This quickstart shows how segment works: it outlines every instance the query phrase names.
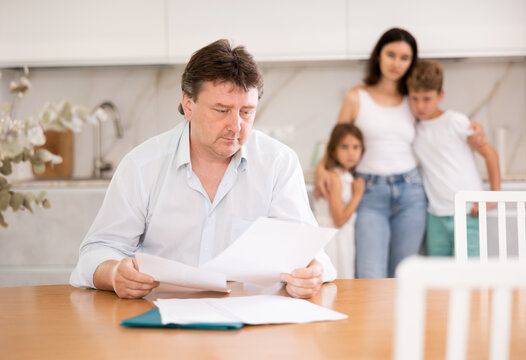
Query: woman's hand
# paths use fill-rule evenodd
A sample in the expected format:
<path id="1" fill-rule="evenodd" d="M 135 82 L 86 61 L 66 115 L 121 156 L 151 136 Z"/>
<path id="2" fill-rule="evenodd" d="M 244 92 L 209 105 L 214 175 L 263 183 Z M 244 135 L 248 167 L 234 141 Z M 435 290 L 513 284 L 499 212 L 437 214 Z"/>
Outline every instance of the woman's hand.
<path id="1" fill-rule="evenodd" d="M 473 134 L 467 137 L 467 140 L 468 144 L 472 149 L 476 150 L 481 148 L 488 143 L 483 129 L 481 124 L 475 121 L 471 121 L 470 127 L 473 131 Z"/>

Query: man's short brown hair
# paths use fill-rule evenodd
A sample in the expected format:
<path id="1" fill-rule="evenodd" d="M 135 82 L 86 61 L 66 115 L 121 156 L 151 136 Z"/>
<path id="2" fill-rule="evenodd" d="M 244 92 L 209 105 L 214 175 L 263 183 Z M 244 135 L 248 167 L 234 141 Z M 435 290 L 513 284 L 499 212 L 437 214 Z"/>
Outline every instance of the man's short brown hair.
<path id="1" fill-rule="evenodd" d="M 263 95 L 263 79 L 258 66 L 253 57 L 243 46 L 232 47 L 228 40 L 220 39 L 202 48 L 194 53 L 186 66 L 181 78 L 181 88 L 183 93 L 189 96 L 195 102 L 204 83 L 210 81 L 218 83 L 226 82 L 230 83 L 247 91 L 252 88 L 258 89 L 258 99 Z M 179 104 L 179 112 L 184 115 L 184 112 L 181 104 Z"/>
<path id="2" fill-rule="evenodd" d="M 410 75 L 407 80 L 407 89 L 414 91 L 433 91 L 441 92 L 443 84 L 443 70 L 441 65 L 437 61 L 429 60 L 419 60 L 415 65 Z"/>

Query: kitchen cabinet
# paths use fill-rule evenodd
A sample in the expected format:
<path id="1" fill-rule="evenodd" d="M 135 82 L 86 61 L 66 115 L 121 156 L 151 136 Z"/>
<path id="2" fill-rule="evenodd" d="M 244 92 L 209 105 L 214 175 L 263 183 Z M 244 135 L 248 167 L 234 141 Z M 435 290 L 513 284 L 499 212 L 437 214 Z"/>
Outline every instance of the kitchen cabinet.
<path id="1" fill-rule="evenodd" d="M 0 22 L 0 67 L 20 66 L 24 65 L 37 66 L 111 65 L 162 63 L 167 63 L 166 0 L 99 0 L 81 1 L 59 0 L 1 0 L 0 5 L 0 12 L 3 16 Z"/>
<path id="2" fill-rule="evenodd" d="M 385 30 L 395 26 L 404 28 L 412 33 L 417 39 L 421 57 L 432 57 L 437 58 L 456 57 L 526 56 L 526 0 L 484 0 L 465 0 L 461 1 L 447 0 L 431 2 L 418 0 L 402 0 L 394 2 L 379 0 L 348 0 L 348 58 L 367 58 L 377 40 Z"/>
<path id="3" fill-rule="evenodd" d="M 172 62 L 185 63 L 194 51 L 220 38 L 232 39 L 235 44 L 245 45 L 258 61 L 282 61 L 344 59 L 346 55 L 346 0 L 332 0 L 328 2 L 295 0 L 284 1 L 280 0 L 257 1 L 235 0 L 227 0 L 219 2 L 212 0 L 189 1 L 177 0 L 168 0 L 169 34 L 169 55 Z"/>
<path id="4" fill-rule="evenodd" d="M 328 1 L 280 0 L 257 1 L 235 0 L 216 1 L 212 0 L 187 1 L 179 0 L 94 0 L 86 2 L 63 0 L 1 0 L 0 13 L 4 14 L 0 23 L 0 67 L 47 66 L 123 65 L 152 64 L 184 64 L 197 49 L 220 38 L 227 38 L 237 44 L 245 45 L 258 61 L 292 61 L 366 59 L 380 35 L 390 27 L 396 26 L 405 28 L 414 34 L 419 44 L 421 57 L 450 57 L 526 56 L 526 0 L 476 0 L 429 2 L 418 0 L 385 1 L 381 0 L 332 0 Z"/>

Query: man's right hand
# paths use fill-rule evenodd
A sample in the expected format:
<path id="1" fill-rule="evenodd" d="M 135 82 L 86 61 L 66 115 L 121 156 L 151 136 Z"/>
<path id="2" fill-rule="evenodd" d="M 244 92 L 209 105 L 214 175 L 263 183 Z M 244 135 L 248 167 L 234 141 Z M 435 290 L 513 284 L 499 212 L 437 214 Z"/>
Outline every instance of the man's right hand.
<path id="1" fill-rule="evenodd" d="M 98 289 L 107 290 L 112 290 L 121 298 L 127 298 L 131 299 L 144 297 L 151 292 L 154 288 L 158 287 L 160 283 L 150 276 L 139 272 L 137 263 L 135 258 L 125 258 L 119 262 L 112 260 L 104 261 L 96 270 L 94 276 L 94 284 Z"/>

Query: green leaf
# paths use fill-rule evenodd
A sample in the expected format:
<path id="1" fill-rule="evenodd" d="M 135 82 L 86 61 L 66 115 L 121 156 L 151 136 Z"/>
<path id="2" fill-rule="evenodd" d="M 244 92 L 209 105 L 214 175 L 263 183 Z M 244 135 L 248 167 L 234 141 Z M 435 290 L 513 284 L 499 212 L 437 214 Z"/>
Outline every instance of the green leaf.
<path id="1" fill-rule="evenodd" d="M 0 213 L 0 226 L 1 226 L 5 228 L 7 228 L 8 224 L 5 221 L 3 216 L 1 212 Z"/>
<path id="2" fill-rule="evenodd" d="M 52 206 L 51 205 L 49 201 L 47 200 L 49 199 L 44 199 L 44 201 L 42 203 L 42 207 L 48 209 Z"/>
<path id="3" fill-rule="evenodd" d="M 36 174 L 40 174 L 44 173 L 45 169 L 45 164 L 43 162 L 39 162 L 37 163 L 33 163 L 33 169 Z"/>
<path id="4" fill-rule="evenodd" d="M 33 213 L 33 211 L 31 207 L 31 202 L 27 195 L 31 195 L 30 194 L 26 194 L 24 197 L 23 203 L 23 207 L 29 211 L 29 212 Z"/>
<path id="5" fill-rule="evenodd" d="M 46 191 L 40 191 L 36 197 L 36 200 L 35 200 L 38 204 L 42 203 L 45 199 L 46 193 Z"/>
<path id="6" fill-rule="evenodd" d="M 0 211 L 4 211 L 6 210 L 8 206 L 10 201 L 11 195 L 9 191 L 5 189 L 4 189 L 0 191 Z"/>
<path id="7" fill-rule="evenodd" d="M 12 173 L 11 160 L 10 158 L 4 158 L 2 161 L 2 165 L 0 168 L 0 173 L 2 173 L 4 175 L 9 175 Z"/>
<path id="8" fill-rule="evenodd" d="M 14 211 L 16 212 L 23 204 L 24 200 L 24 196 L 22 193 L 18 192 L 13 192 L 9 203 L 13 210 Z"/>

